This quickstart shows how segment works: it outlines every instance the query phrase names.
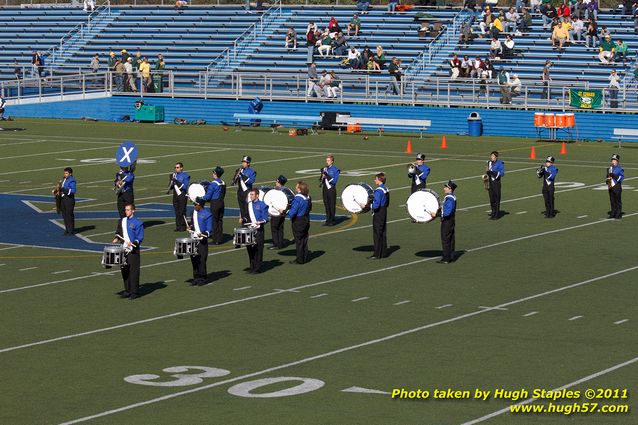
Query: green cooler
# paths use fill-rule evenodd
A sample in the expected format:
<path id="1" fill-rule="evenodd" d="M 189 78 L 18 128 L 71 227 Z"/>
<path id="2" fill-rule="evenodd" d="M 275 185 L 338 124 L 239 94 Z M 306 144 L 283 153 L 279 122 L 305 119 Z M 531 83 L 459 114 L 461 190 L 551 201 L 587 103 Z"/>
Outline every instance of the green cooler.
<path id="1" fill-rule="evenodd" d="M 135 120 L 142 122 L 164 122 L 165 116 L 164 106 L 142 105 L 135 113 Z"/>

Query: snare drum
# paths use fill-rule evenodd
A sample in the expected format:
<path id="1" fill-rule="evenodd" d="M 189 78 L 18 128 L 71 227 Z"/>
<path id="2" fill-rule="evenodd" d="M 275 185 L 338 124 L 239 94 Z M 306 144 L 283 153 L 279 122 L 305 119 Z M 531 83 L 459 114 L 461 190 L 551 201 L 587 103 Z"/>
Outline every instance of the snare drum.
<path id="1" fill-rule="evenodd" d="M 239 228 L 234 228 L 234 234 L 233 241 L 235 245 L 240 246 L 251 246 L 257 244 L 257 229 L 250 227 L 243 227 Z"/>
<path id="2" fill-rule="evenodd" d="M 345 209 L 351 213 L 364 213 L 369 211 L 373 198 L 374 191 L 371 186 L 365 183 L 360 183 L 358 184 L 350 184 L 345 187 L 341 195 L 342 202 Z M 361 204 L 365 204 L 366 208 L 361 208 Z"/>
<path id="3" fill-rule="evenodd" d="M 102 261 L 101 263 L 104 268 L 110 268 L 114 266 L 118 266 L 122 267 L 126 265 L 127 261 L 124 248 L 120 245 L 110 245 L 104 247 Z"/>
<path id="4" fill-rule="evenodd" d="M 435 192 L 429 189 L 422 189 L 415 192 L 410 195 L 406 203 L 407 211 L 411 218 L 418 223 L 425 223 L 433 220 L 431 213 L 438 211 L 440 206 L 439 197 Z"/>
<path id="5" fill-rule="evenodd" d="M 264 200 L 264 195 L 272 189 L 274 188 L 266 186 L 262 186 L 258 188 L 259 192 L 259 200 Z M 246 196 L 246 202 L 250 202 L 250 191 L 249 191 Z"/>
<path id="6" fill-rule="evenodd" d="M 174 254 L 176 257 L 181 259 L 185 256 L 190 256 L 197 255 L 197 246 L 198 240 L 188 237 L 178 238 L 175 241 L 174 250 Z"/>
<path id="7" fill-rule="evenodd" d="M 284 187 L 280 189 L 270 190 L 265 193 L 263 197 L 263 201 L 267 204 L 269 209 L 268 211 L 270 216 L 278 217 L 285 214 L 289 209 L 292 205 L 293 200 L 295 195 L 290 188 Z M 284 214 L 280 214 L 279 210 L 283 210 Z"/>

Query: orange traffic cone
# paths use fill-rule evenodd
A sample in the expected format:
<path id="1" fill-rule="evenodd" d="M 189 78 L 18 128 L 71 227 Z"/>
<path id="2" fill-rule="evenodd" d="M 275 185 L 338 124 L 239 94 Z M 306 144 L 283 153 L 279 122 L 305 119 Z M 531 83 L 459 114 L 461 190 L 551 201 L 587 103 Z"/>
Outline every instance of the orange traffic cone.
<path id="1" fill-rule="evenodd" d="M 447 148 L 446 137 L 444 134 L 442 137 L 442 142 L 440 147 L 441 149 L 445 149 Z"/>
<path id="2" fill-rule="evenodd" d="M 532 146 L 529 158 L 531 160 L 535 160 L 537 159 L 536 155 L 535 148 L 536 147 Z"/>
<path id="3" fill-rule="evenodd" d="M 566 151 L 566 147 L 565 142 L 562 142 L 561 151 L 560 149 L 560 154 L 566 155 L 564 154 L 568 153 Z"/>
<path id="4" fill-rule="evenodd" d="M 409 154 L 413 152 L 412 149 L 411 142 L 409 138 L 408 141 L 405 151 L 405 153 L 407 153 Z"/>

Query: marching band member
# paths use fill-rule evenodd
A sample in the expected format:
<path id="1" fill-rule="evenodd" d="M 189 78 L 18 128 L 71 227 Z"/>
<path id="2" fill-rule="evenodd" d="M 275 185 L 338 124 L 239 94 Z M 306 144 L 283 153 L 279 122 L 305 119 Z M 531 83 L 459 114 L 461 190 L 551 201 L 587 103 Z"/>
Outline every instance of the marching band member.
<path id="1" fill-rule="evenodd" d="M 323 198 L 326 214 L 326 221 L 324 225 L 331 226 L 337 224 L 335 219 L 336 211 L 336 201 L 337 195 L 336 186 L 338 182 L 340 174 L 340 170 L 334 165 L 334 156 L 330 153 L 326 158 L 326 167 L 321 168 L 320 186 L 323 186 Z"/>
<path id="2" fill-rule="evenodd" d="M 611 157 L 611 165 L 608 169 L 606 180 L 609 194 L 611 209 L 609 214 L 609 218 L 617 219 L 621 219 L 622 213 L 622 182 L 624 179 L 624 170 L 619 164 L 620 156 L 614 153 Z"/>
<path id="3" fill-rule="evenodd" d="M 203 198 L 204 201 L 210 201 L 210 211 L 212 215 L 212 243 L 219 246 L 223 241 L 223 220 L 225 209 L 224 199 L 226 192 L 226 183 L 220 178 L 224 173 L 224 169 L 217 165 L 212 172 L 212 179 L 211 183 L 208 187 L 207 191 Z"/>
<path id="4" fill-rule="evenodd" d="M 549 156 L 546 159 L 545 164 L 540 167 L 537 171 L 538 178 L 543 178 L 543 183 L 542 192 L 545 204 L 545 218 L 551 218 L 555 217 L 556 213 L 554 206 L 555 180 L 558 172 L 558 168 L 554 166 L 555 157 Z"/>
<path id="5" fill-rule="evenodd" d="M 76 181 L 73 175 L 73 171 L 71 167 L 66 167 L 64 170 L 64 175 L 59 192 L 60 200 L 60 210 L 63 217 L 65 228 L 64 236 L 71 236 L 75 233 L 74 222 L 74 212 L 76 188 Z"/>
<path id="6" fill-rule="evenodd" d="M 257 173 L 250 167 L 251 163 L 251 156 L 243 156 L 241 163 L 241 167 L 237 169 L 233 181 L 233 185 L 238 184 L 237 196 L 240 212 L 240 216 L 244 217 L 248 215 L 247 204 L 247 196 L 249 191 L 251 190 L 256 178 Z"/>
<path id="7" fill-rule="evenodd" d="M 285 216 L 283 213 L 279 216 L 272 216 L 270 219 L 271 224 L 272 244 L 268 249 L 272 250 L 277 249 L 283 249 L 285 245 L 284 232 L 284 228 Z M 287 177 L 280 175 L 275 182 L 275 189 L 280 190 L 284 187 L 287 182 Z"/>
<path id="8" fill-rule="evenodd" d="M 412 179 L 411 190 L 411 194 L 418 190 L 426 188 L 426 180 L 430 173 L 430 168 L 424 164 L 425 154 L 419 153 L 416 156 L 416 169 L 414 173 L 408 171 L 408 177 Z"/>
<path id="9" fill-rule="evenodd" d="M 442 264 L 447 264 L 454 261 L 455 243 L 455 215 L 457 199 L 453 191 L 458 187 L 451 179 L 444 186 L 445 197 L 442 205 L 440 209 L 441 221 L 441 231 L 442 253 L 442 258 L 436 262 Z M 438 212 L 431 212 L 432 217 L 436 217 Z"/>
<path id="10" fill-rule="evenodd" d="M 192 286 L 198 286 L 206 283 L 207 275 L 208 240 L 213 226 L 212 214 L 208 211 L 204 209 L 205 201 L 201 198 L 197 198 L 194 204 L 194 209 L 191 218 L 192 225 L 188 226 L 188 230 L 192 232 L 192 237 L 200 242 L 197 244 L 196 255 L 190 256 L 193 270 L 193 279 Z"/>
<path id="11" fill-rule="evenodd" d="M 128 298 L 132 300 L 139 297 L 140 263 L 140 248 L 144 238 L 144 229 L 143 222 L 134 216 L 135 210 L 134 204 L 127 204 L 124 208 L 125 216 L 118 223 L 116 234 L 113 243 L 120 242 L 121 239 L 126 252 L 127 264 L 121 268 L 121 272 L 124 285 L 124 290 L 118 293 L 122 298 Z"/>
<path id="12" fill-rule="evenodd" d="M 385 187 L 386 179 L 386 175 L 382 172 L 375 175 L 375 183 L 377 187 L 374 192 L 371 208 L 373 216 L 373 232 L 374 254 L 367 259 L 379 259 L 387 257 L 387 209 L 390 199 L 389 190 Z M 365 208 L 365 203 L 361 208 Z"/>
<path id="13" fill-rule="evenodd" d="M 187 193 L 190 181 L 190 177 L 188 173 L 184 172 L 183 167 L 183 163 L 177 162 L 175 165 L 175 172 L 172 173 L 169 190 L 173 189 L 173 204 L 175 212 L 176 223 L 176 227 L 175 231 L 185 231 L 187 226 L 185 221 L 187 198 Z"/>
<path id="14" fill-rule="evenodd" d="M 496 220 L 500 218 L 501 185 L 501 180 L 505 173 L 504 162 L 498 159 L 499 154 L 496 150 L 490 153 L 490 159 L 487 164 L 487 169 L 486 173 L 489 178 L 489 194 L 491 210 L 490 216 L 490 220 Z"/>
<path id="15" fill-rule="evenodd" d="M 135 176 L 132 170 L 128 167 L 120 167 L 120 169 L 116 175 L 115 183 L 117 196 L 117 205 L 120 218 L 124 218 L 126 216 L 125 211 L 125 206 L 134 203 L 134 197 L 133 184 Z"/>
<path id="16" fill-rule="evenodd" d="M 256 228 L 257 232 L 256 239 L 256 244 L 247 246 L 247 251 L 249 256 L 250 264 L 249 273 L 254 274 L 262 273 L 260 270 L 263 258 L 264 238 L 264 226 L 268 219 L 268 207 L 264 202 L 259 200 L 259 193 L 258 189 L 250 189 L 250 200 L 246 208 L 247 212 L 246 216 L 242 216 L 240 220 L 243 224 Z"/>
<path id="17" fill-rule="evenodd" d="M 289 262 L 292 264 L 305 264 L 308 260 L 308 243 L 310 222 L 309 218 L 312 207 L 312 201 L 309 195 L 309 188 L 307 183 L 303 181 L 299 181 L 295 188 L 296 193 L 292 203 L 291 209 L 289 210 L 288 215 L 291 219 L 291 223 L 296 247 L 296 259 Z"/>

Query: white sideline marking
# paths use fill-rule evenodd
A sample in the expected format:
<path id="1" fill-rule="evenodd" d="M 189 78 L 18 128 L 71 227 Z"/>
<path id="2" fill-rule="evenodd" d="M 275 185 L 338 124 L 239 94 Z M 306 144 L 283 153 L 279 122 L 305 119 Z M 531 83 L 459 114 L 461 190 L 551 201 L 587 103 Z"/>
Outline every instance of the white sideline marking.
<path id="1" fill-rule="evenodd" d="M 509 309 L 505 308 L 494 307 L 484 306 L 478 306 L 479 309 L 499 310 L 503 311 L 507 311 Z"/>
<path id="2" fill-rule="evenodd" d="M 354 386 L 341 390 L 341 392 L 359 393 L 374 394 L 379 394 L 388 395 L 392 393 L 388 392 L 379 390 L 365 388 L 361 387 Z"/>
<path id="3" fill-rule="evenodd" d="M 177 280 L 173 279 L 169 279 L 171 280 L 165 280 L 164 283 L 167 283 L 174 282 Z"/>
<path id="4" fill-rule="evenodd" d="M 539 311 L 533 311 L 523 315 L 523 317 L 528 317 L 532 316 L 539 313 L 537 312 Z"/>
<path id="5" fill-rule="evenodd" d="M 624 323 L 628 321 L 628 319 L 624 319 L 614 322 L 615 325 L 618 325 Z"/>
<path id="6" fill-rule="evenodd" d="M 27 271 L 39 268 L 36 266 L 32 267 L 31 267 L 20 269 L 18 270 L 20 271 Z"/>
<path id="7" fill-rule="evenodd" d="M 17 182 L 20 184 L 27 184 L 33 182 L 30 180 L 26 181 Z"/>
<path id="8" fill-rule="evenodd" d="M 61 423 L 60 425 L 70 425 L 110 415 L 186 395 L 265 374 L 329 357 L 387 341 L 465 319 L 487 313 L 491 310 L 478 310 L 424 325 L 338 349 L 254 372 L 195 388 L 174 393 L 110 410 Z M 638 269 L 638 265 L 629 268 L 576 283 L 518 299 L 495 306 L 498 308 L 507 307 L 585 285 Z M 572 386 L 638 361 L 638 357 L 629 361 L 574 382 L 558 389 L 556 391 Z M 496 416 L 509 411 L 509 407 L 477 420 L 480 421 Z M 535 399 L 530 399 L 522 403 L 529 403 Z M 469 422 L 463 425 L 469 425 L 477 422 Z"/>
<path id="9" fill-rule="evenodd" d="M 410 301 L 412 300 L 406 300 L 402 301 L 392 304 L 396 306 L 401 305 L 408 303 L 412 302 Z"/>
<path id="10" fill-rule="evenodd" d="M 62 271 L 57 271 L 50 273 L 53 274 L 60 274 L 69 272 L 72 270 L 60 270 Z"/>
<path id="11" fill-rule="evenodd" d="M 453 306 L 453 304 L 443 304 L 445 305 L 437 306 L 436 309 L 442 309 L 447 308 Z"/>
<path id="12" fill-rule="evenodd" d="M 585 316 L 579 315 L 576 316 L 574 316 L 568 319 L 569 321 L 573 321 L 581 318 Z"/>
<path id="13" fill-rule="evenodd" d="M 369 299 L 371 297 L 362 297 L 360 298 L 359 298 L 351 300 L 351 302 L 357 302 Z"/>
<path id="14" fill-rule="evenodd" d="M 253 286 L 245 286 L 243 287 L 235 288 L 232 290 L 236 291 L 239 291 L 248 289 L 252 287 Z"/>
<path id="15" fill-rule="evenodd" d="M 521 212 L 517 212 L 516 215 L 526 214 L 528 212 L 526 211 L 519 211 Z"/>
<path id="16" fill-rule="evenodd" d="M 277 295 L 283 293 L 274 291 L 240 299 L 232 300 L 217 304 L 210 305 L 149 318 L 127 323 L 92 330 L 34 342 L 6 348 L 0 349 L 0 353 L 6 352 L 89 335 L 151 322 L 168 318 L 175 317 L 253 300 Z M 299 290 L 365 276 L 396 269 L 415 265 L 435 260 L 441 257 L 432 257 L 399 264 L 379 269 L 348 275 L 291 288 L 295 290 Z M 478 251 L 484 249 L 502 245 L 522 240 L 545 236 L 549 234 L 562 232 L 601 223 L 611 222 L 611 220 L 605 219 L 597 221 L 564 228 L 539 233 L 469 249 L 468 252 Z M 622 272 L 638 269 L 638 266 L 618 272 L 614 273 L 608 276 L 613 276 Z M 24 287 L 0 291 L 0 293 L 14 291 L 26 288 Z M 69 279 L 66 281 L 84 279 L 88 276 L 83 276 Z M 181 260 L 172 260 L 164 263 L 171 263 L 187 260 L 183 259 Z M 229 252 L 233 252 L 233 249 L 228 251 L 222 251 L 213 255 Z M 98 273 L 88 275 L 89 277 L 102 275 Z M 51 284 L 51 283 L 37 284 L 40 286 Z M 479 310 L 485 312 L 490 310 Z M 636 215 L 636 212 L 629 215 Z"/>
<path id="17" fill-rule="evenodd" d="M 320 293 L 322 294 L 313 295 L 315 296 L 310 296 L 309 298 L 318 298 L 329 295 L 326 293 Z"/>
<path id="18" fill-rule="evenodd" d="M 588 217 L 588 215 L 582 215 L 580 216 L 576 217 L 579 219 L 580 219 Z"/>
<path id="19" fill-rule="evenodd" d="M 0 248 L 0 251 L 14 249 L 24 247 L 24 245 L 15 245 L 11 246 L 2 248 Z"/>
<path id="20" fill-rule="evenodd" d="M 634 363 L 638 362 L 638 357 L 636 357 L 627 361 L 597 372 L 582 378 L 555 389 L 551 390 L 552 392 L 570 388 L 580 384 L 586 382 L 604 375 Z M 508 407 L 494 412 L 492 413 L 470 421 L 462 423 L 461 425 L 473 425 L 484 421 L 508 412 L 510 411 L 509 405 Z M 517 405 L 525 405 L 539 400 L 535 398 L 530 398 L 516 404 Z"/>

